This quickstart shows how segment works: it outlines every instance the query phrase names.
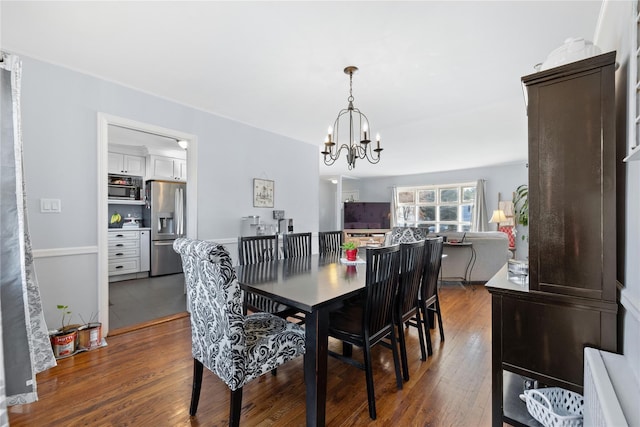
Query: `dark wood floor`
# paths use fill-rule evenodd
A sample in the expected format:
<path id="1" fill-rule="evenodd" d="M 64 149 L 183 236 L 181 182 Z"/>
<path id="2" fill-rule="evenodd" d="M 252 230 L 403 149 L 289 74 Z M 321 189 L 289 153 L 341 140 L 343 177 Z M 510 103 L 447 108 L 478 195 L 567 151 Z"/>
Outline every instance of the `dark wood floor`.
<path id="1" fill-rule="evenodd" d="M 108 346 L 59 361 L 59 366 L 37 375 L 40 400 L 32 404 L 10 407 L 9 412 L 10 426 L 222 426 L 228 424 L 229 390 L 216 376 L 205 370 L 198 414 L 192 418 L 188 414 L 192 374 L 189 318 L 185 317 L 107 338 Z M 441 296 L 446 341 L 442 342 L 433 330 L 434 355 L 425 362 L 421 362 L 415 327 L 408 330 L 410 379 L 401 391 L 396 390 L 391 352 L 380 345 L 373 349 L 378 420 L 372 422 L 368 415 L 364 372 L 329 357 L 327 426 L 356 426 L 374 424 L 384 426 L 487 426 L 491 424 L 491 357 L 490 296 L 483 286 L 462 287 L 450 284 L 441 288 Z M 245 386 L 241 423 L 245 426 L 303 426 L 305 418 L 305 392 L 301 357 L 278 369 L 277 376 L 265 375 Z M 329 347 L 337 351 L 341 348 L 338 342 L 331 340 Z M 356 347 L 354 356 L 361 353 Z"/>

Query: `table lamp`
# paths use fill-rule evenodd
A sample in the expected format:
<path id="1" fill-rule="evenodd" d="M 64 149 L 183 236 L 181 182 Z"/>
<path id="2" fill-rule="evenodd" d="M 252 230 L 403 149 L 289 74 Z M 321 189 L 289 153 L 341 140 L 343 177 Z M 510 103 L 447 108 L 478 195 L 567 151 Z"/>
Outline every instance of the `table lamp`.
<path id="1" fill-rule="evenodd" d="M 488 223 L 496 223 L 497 225 L 497 229 L 499 229 L 499 224 L 507 222 L 508 220 L 503 210 L 499 209 L 500 210 L 494 210 L 491 218 Z"/>

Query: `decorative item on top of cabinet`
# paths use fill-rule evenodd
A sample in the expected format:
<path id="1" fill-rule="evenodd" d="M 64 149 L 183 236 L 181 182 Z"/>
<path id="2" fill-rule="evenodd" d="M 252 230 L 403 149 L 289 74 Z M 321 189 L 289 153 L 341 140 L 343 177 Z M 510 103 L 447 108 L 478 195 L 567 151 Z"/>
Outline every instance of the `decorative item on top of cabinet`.
<path id="1" fill-rule="evenodd" d="M 187 163 L 185 159 L 164 156 L 150 155 L 148 158 L 149 166 L 148 164 L 149 173 L 147 179 L 168 180 L 186 182 L 187 178 Z"/>
<path id="2" fill-rule="evenodd" d="M 122 174 L 138 176 L 145 176 L 145 158 L 141 156 L 132 155 L 114 152 L 108 152 L 108 173 L 113 174 Z"/>

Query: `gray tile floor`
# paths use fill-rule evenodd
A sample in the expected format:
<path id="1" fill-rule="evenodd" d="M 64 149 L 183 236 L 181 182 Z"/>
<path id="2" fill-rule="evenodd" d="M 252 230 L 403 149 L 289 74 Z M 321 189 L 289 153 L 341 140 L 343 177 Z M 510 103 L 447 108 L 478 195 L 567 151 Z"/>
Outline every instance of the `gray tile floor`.
<path id="1" fill-rule="evenodd" d="M 165 316 L 182 312 L 186 310 L 186 296 L 184 292 L 184 275 L 180 273 L 171 275 L 109 283 L 109 326 L 110 330 L 131 326 Z"/>

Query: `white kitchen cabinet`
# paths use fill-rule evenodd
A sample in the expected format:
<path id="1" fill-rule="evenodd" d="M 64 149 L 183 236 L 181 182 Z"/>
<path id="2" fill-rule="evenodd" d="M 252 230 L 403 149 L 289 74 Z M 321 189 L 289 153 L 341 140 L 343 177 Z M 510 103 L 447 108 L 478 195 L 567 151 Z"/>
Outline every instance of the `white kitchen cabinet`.
<path id="1" fill-rule="evenodd" d="M 147 277 L 150 269 L 150 232 L 148 229 L 140 230 L 135 230 L 113 229 L 109 231 L 108 242 L 108 269 L 109 279 L 111 282 L 115 281 Z"/>
<path id="2" fill-rule="evenodd" d="M 140 248 L 139 231 L 128 230 L 124 231 L 109 231 L 108 246 L 109 250 L 108 259 L 109 268 L 108 269 L 110 276 L 125 274 L 136 273 L 140 271 Z"/>
<path id="3" fill-rule="evenodd" d="M 154 155 L 150 155 L 148 159 L 149 174 L 148 179 L 153 179 L 168 180 L 186 182 L 187 174 L 186 165 L 186 160 L 177 158 Z"/>
<path id="4" fill-rule="evenodd" d="M 140 271 L 144 272 L 146 271 L 150 271 L 150 230 L 142 230 L 139 232 L 140 246 Z"/>
<path id="5" fill-rule="evenodd" d="M 146 167 L 145 164 L 145 158 L 141 156 L 132 155 L 113 152 L 108 152 L 108 173 L 141 176 L 145 176 Z"/>

